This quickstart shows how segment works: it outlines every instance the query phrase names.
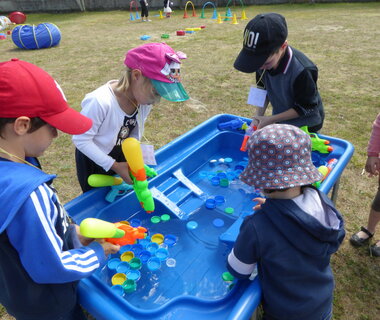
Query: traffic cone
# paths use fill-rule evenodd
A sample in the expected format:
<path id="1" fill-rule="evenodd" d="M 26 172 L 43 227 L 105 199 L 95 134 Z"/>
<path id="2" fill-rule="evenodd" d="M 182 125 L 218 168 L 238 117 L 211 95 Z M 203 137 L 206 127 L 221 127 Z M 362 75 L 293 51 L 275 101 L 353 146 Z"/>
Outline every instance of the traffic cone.
<path id="1" fill-rule="evenodd" d="M 185 10 L 183 18 L 188 18 L 187 11 Z"/>
<path id="2" fill-rule="evenodd" d="M 212 18 L 210 19 L 217 19 L 217 13 L 216 9 L 214 9 Z"/>
<path id="3" fill-rule="evenodd" d="M 130 20 L 132 21 L 136 20 L 135 19 L 132 12 L 130 12 Z"/>
<path id="4" fill-rule="evenodd" d="M 159 11 L 159 18 L 162 19 L 163 19 L 163 16 L 162 11 Z"/>
<path id="5" fill-rule="evenodd" d="M 232 24 L 238 24 L 236 14 L 233 14 Z"/>
<path id="6" fill-rule="evenodd" d="M 217 23 L 219 24 L 223 23 L 223 22 L 221 18 L 220 14 L 218 14 Z"/>
<path id="7" fill-rule="evenodd" d="M 249 18 L 247 18 L 245 10 L 243 10 L 242 13 L 241 20 L 246 20 Z"/>
<path id="8" fill-rule="evenodd" d="M 199 18 L 205 19 L 204 10 L 202 10 L 201 15 L 201 17 Z"/>

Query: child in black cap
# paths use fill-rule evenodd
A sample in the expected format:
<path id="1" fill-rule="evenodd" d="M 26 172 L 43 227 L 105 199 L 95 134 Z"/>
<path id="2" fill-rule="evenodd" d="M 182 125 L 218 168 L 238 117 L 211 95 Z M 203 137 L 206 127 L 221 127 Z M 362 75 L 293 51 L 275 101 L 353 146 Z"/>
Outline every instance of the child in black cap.
<path id="1" fill-rule="evenodd" d="M 243 47 L 233 66 L 238 70 L 247 73 L 256 72 L 256 84 L 258 88 L 252 89 L 250 95 L 260 95 L 266 99 L 261 98 L 262 103 L 251 103 L 257 106 L 252 125 L 256 125 L 258 129 L 273 123 L 285 123 L 297 126 L 308 126 L 310 132 L 317 132 L 322 128 L 324 119 L 324 109 L 317 85 L 318 70 L 315 64 L 301 52 L 288 45 L 287 38 L 288 33 L 286 21 L 282 15 L 275 13 L 267 13 L 258 15 L 248 23 L 244 32 Z M 271 116 L 263 116 L 270 101 L 273 108 Z M 253 97 L 251 101 L 259 102 Z"/>
<path id="2" fill-rule="evenodd" d="M 265 320 L 331 320 L 334 283 L 330 262 L 331 255 L 337 251 L 345 235 L 343 219 L 326 195 L 310 185 L 321 179 L 321 174 L 313 164 L 311 158 L 311 143 L 307 134 L 295 126 L 283 124 L 273 124 L 256 131 L 248 141 L 249 164 L 239 178 L 247 184 L 262 189 L 266 198 L 255 198 L 259 203 L 255 208 L 258 212 L 245 218 L 233 249 L 228 257 L 228 270 L 237 278 L 248 278 L 257 266 L 262 292 L 262 303 Z"/>

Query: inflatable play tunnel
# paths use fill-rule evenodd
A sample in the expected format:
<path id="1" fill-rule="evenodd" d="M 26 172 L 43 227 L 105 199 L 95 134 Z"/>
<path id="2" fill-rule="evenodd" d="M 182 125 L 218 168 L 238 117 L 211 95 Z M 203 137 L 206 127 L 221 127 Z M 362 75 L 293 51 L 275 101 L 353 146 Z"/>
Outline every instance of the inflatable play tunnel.
<path id="1" fill-rule="evenodd" d="M 61 39 L 61 33 L 57 26 L 53 24 L 49 23 L 43 23 L 36 25 L 20 25 L 15 27 L 12 32 L 12 39 L 16 46 L 22 49 L 34 49 L 49 48 L 58 45 Z"/>

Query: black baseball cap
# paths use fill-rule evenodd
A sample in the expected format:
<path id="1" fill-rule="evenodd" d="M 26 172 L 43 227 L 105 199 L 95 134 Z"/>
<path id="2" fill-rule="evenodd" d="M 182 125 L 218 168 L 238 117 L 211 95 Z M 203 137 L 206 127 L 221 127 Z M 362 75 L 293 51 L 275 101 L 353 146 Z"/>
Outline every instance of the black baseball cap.
<path id="1" fill-rule="evenodd" d="M 247 73 L 255 72 L 263 65 L 270 55 L 284 43 L 287 38 L 288 33 L 286 21 L 282 15 L 275 13 L 266 13 L 264 14 L 259 14 L 248 23 L 245 29 L 243 39 L 243 48 L 235 61 L 234 66 L 237 70 Z"/>

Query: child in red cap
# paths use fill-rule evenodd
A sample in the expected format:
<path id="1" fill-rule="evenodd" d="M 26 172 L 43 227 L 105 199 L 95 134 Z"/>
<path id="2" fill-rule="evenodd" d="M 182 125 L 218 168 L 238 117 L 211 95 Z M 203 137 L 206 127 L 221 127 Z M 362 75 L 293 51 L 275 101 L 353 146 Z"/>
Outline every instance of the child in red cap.
<path id="1" fill-rule="evenodd" d="M 322 175 L 313 164 L 311 158 L 311 142 L 309 136 L 297 127 L 290 125 L 273 124 L 256 131 L 248 141 L 249 164 L 240 177 L 243 182 L 262 190 L 267 199 L 258 198 L 257 212 L 244 220 L 234 247 L 228 257 L 227 267 L 232 274 L 239 278 L 248 278 L 257 267 L 262 290 L 262 303 L 265 320 L 331 320 L 334 283 L 333 276 L 330 266 L 330 255 L 337 251 L 344 237 L 343 219 L 326 195 L 310 185 L 321 179 Z"/>
<path id="2" fill-rule="evenodd" d="M 42 155 L 57 135 L 57 129 L 70 134 L 80 134 L 91 128 L 91 120 L 69 107 L 60 87 L 48 73 L 34 65 L 17 59 L 12 60 L 0 63 L 0 202 L 1 209 L 0 222 L 0 302 L 6 309 L 8 313 L 20 320 L 86 319 L 77 302 L 76 287 L 79 280 L 88 276 L 105 263 L 107 254 L 118 252 L 119 246 L 104 242 L 94 242 L 77 234 L 77 226 L 71 223 L 51 184 L 56 175 L 48 175 L 41 170 L 37 157 Z"/>
<path id="3" fill-rule="evenodd" d="M 181 60 L 187 58 L 184 53 L 175 51 L 165 43 L 148 43 L 135 48 L 128 51 L 124 62 L 126 69 L 119 80 L 112 80 L 94 91 L 86 95 L 82 103 L 82 113 L 93 120 L 93 124 L 90 130 L 83 134 L 73 136 L 73 141 L 76 147 L 76 162 L 78 179 L 83 192 L 90 190 L 87 180 L 91 174 L 101 174 L 118 175 L 125 181 L 130 184 L 132 183 L 121 147 L 121 143 L 128 137 L 133 137 L 140 140 L 143 135 L 145 122 L 151 110 L 153 104 L 158 103 L 161 97 L 174 102 L 186 101 L 189 97 L 181 83 L 180 72 Z"/>

